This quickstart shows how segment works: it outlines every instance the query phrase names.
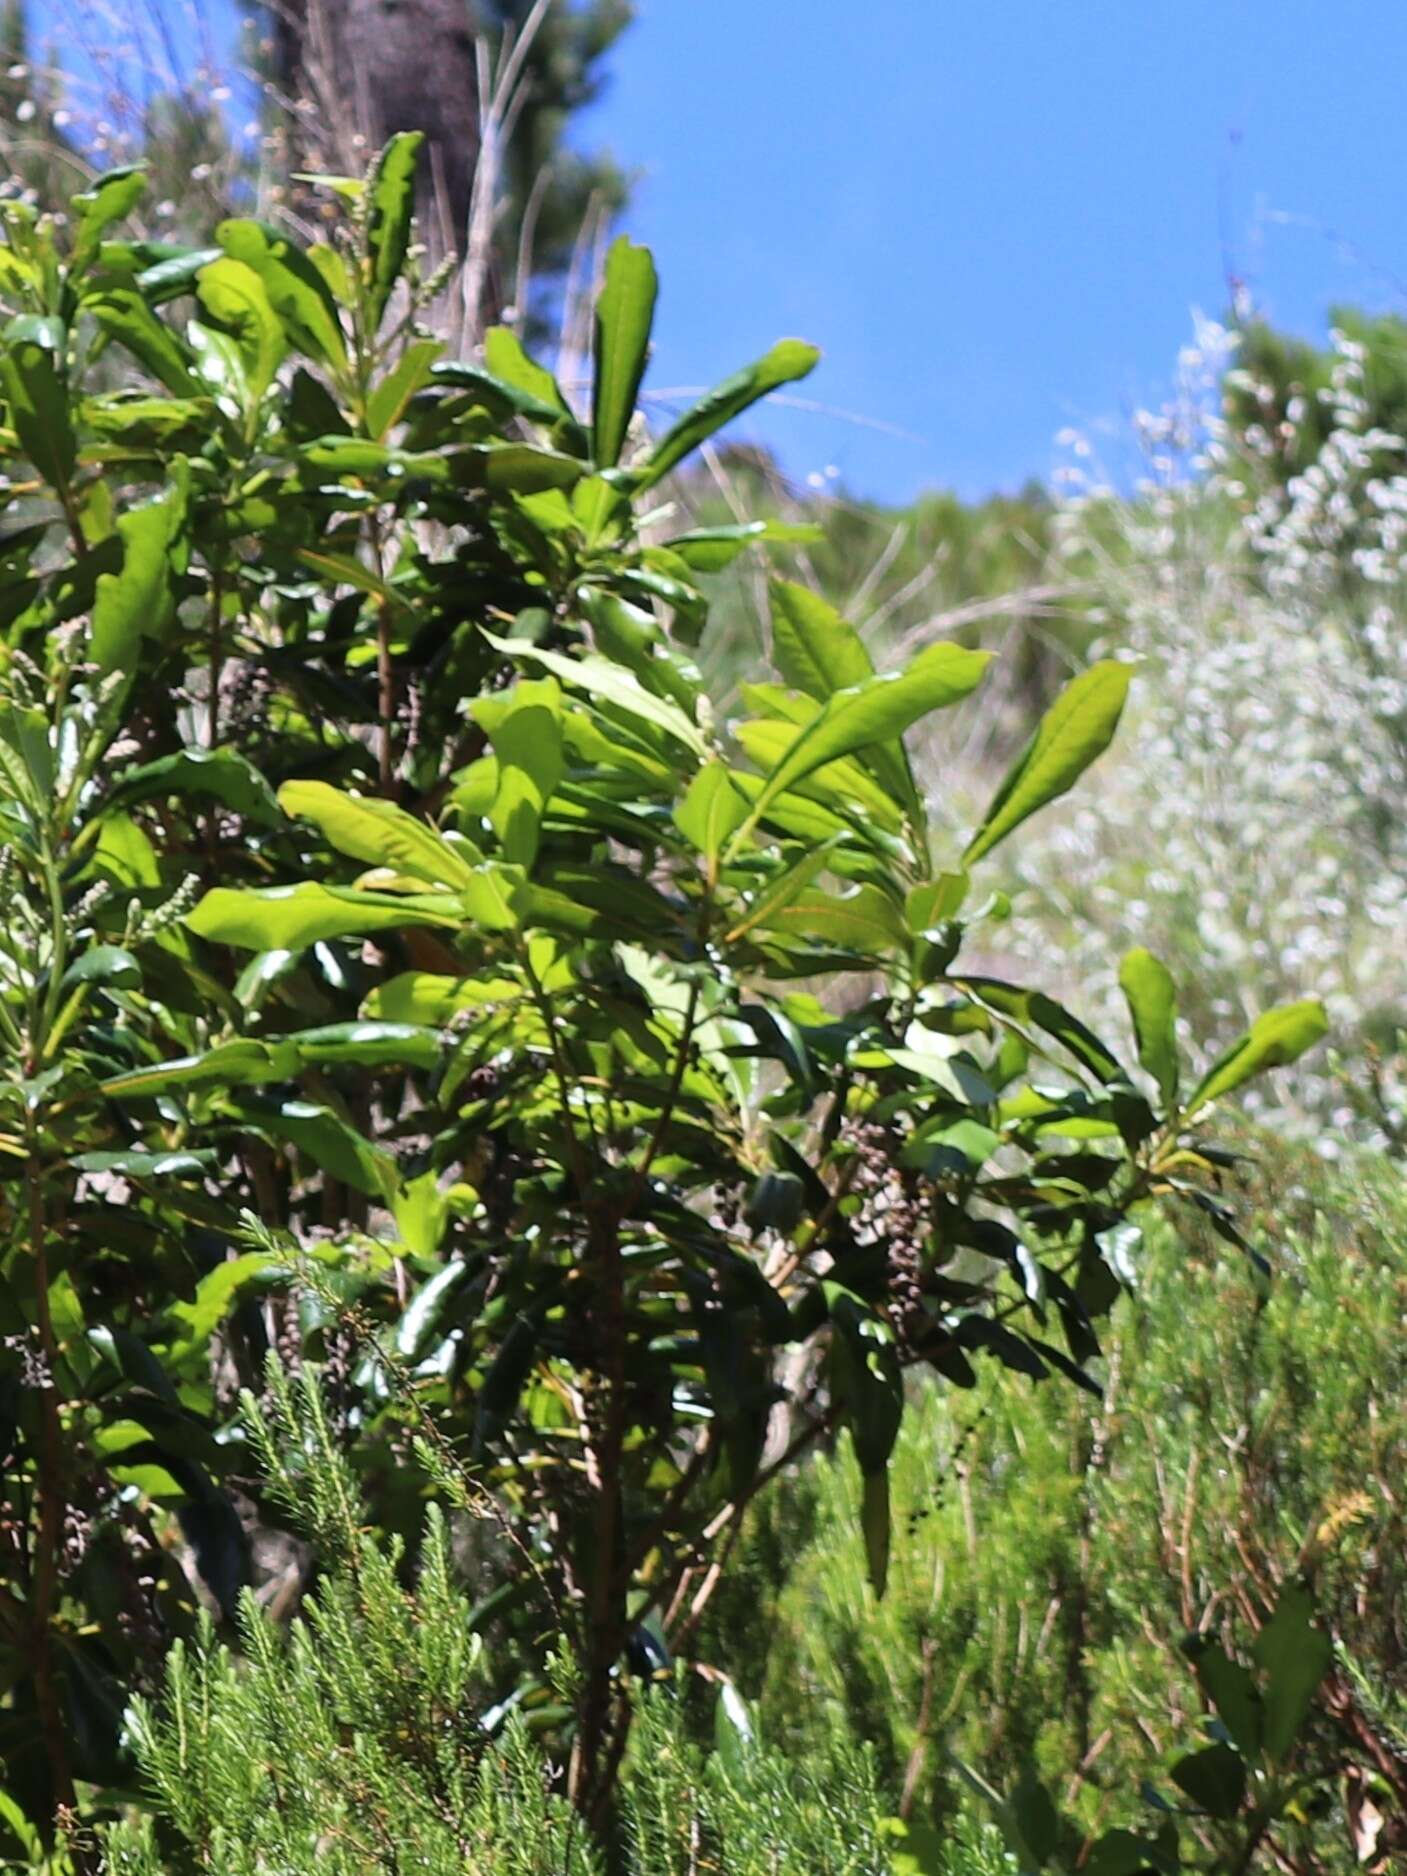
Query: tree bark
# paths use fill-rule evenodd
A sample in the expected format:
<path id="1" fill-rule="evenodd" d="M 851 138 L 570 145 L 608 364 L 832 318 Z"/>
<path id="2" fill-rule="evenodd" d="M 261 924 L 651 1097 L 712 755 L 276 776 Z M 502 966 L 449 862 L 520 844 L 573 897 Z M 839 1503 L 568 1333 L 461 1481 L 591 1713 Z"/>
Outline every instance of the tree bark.
<path id="1" fill-rule="evenodd" d="M 319 163 L 341 173 L 360 174 L 375 151 L 396 131 L 421 131 L 426 139 L 417 189 L 421 237 L 436 259 L 449 251 L 463 252 L 479 138 L 479 97 L 476 58 L 476 14 L 471 0 L 286 0 L 277 13 L 277 56 L 281 83 L 293 105 L 291 133 L 295 168 Z"/>

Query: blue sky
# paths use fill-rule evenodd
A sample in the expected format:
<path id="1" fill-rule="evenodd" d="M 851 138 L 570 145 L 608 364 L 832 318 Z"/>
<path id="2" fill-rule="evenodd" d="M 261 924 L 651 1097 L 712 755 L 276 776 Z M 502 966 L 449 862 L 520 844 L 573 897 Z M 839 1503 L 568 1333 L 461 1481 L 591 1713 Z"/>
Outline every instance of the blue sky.
<path id="1" fill-rule="evenodd" d="M 1061 426 L 1113 424 L 1166 387 L 1195 306 L 1214 316 L 1227 304 L 1227 269 L 1246 279 L 1269 315 L 1298 330 L 1318 332 L 1333 301 L 1407 309 L 1407 7 L 1389 0 L 933 0 L 639 0 L 639 19 L 615 52 L 612 87 L 583 130 L 642 178 L 624 225 L 655 249 L 663 283 L 651 382 L 666 388 L 717 378 L 786 333 L 814 339 L 826 355 L 804 394 L 910 436 L 810 413 L 769 408 L 752 423 L 797 476 L 834 467 L 857 492 L 898 500 L 931 485 L 974 496 L 1050 473 Z"/>

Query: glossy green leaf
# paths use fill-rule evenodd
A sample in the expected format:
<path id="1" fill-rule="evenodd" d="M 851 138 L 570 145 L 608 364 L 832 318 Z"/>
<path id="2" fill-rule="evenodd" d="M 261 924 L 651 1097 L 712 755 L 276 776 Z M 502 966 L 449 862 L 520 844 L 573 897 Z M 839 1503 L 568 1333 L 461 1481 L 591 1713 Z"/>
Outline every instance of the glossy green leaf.
<path id="1" fill-rule="evenodd" d="M 197 279 L 197 290 L 202 307 L 215 325 L 230 336 L 237 350 L 243 387 L 250 404 L 258 406 L 272 383 L 287 349 L 283 328 L 260 275 L 243 262 L 225 255 L 200 269 Z M 202 373 L 220 385 L 223 379 L 211 369 L 219 364 L 219 350 L 202 356 Z M 199 328 L 192 330 L 192 342 L 198 345 Z"/>
<path id="2" fill-rule="evenodd" d="M 528 355 L 516 333 L 502 325 L 489 328 L 484 339 L 484 357 L 488 369 L 495 379 L 524 393 L 546 412 L 571 420 L 573 414 L 553 374 Z"/>
<path id="3" fill-rule="evenodd" d="M 1306 1588 L 1295 1581 L 1282 1586 L 1273 1614 L 1254 1640 L 1251 1652 L 1264 1678 L 1264 1710 L 1263 1749 L 1272 1760 L 1281 1761 L 1288 1755 L 1308 1715 L 1316 1693 L 1333 1661 L 1333 1645 L 1326 1633 L 1313 1623 L 1313 1604 Z"/>
<path id="4" fill-rule="evenodd" d="M 861 684 L 874 675 L 873 662 L 857 631 L 824 598 L 795 582 L 776 580 L 770 584 L 774 659 L 783 680 L 823 704 L 835 691 Z"/>
<path id="5" fill-rule="evenodd" d="M 1131 665 L 1108 661 L 1094 665 L 1071 682 L 1047 712 L 1030 743 L 1008 772 L 964 855 L 964 864 L 971 865 L 1037 810 L 1067 792 L 1078 778 L 1109 745 L 1122 712 L 1132 672 Z"/>
<path id="6" fill-rule="evenodd" d="M 751 545 L 774 543 L 784 545 L 814 544 L 824 539 L 824 530 L 816 523 L 790 523 L 775 521 L 756 521 L 694 529 L 668 540 L 665 545 L 692 569 L 702 572 L 722 571 Z"/>
<path id="7" fill-rule="evenodd" d="M 826 763 L 891 739 L 931 712 L 961 700 L 977 687 L 991 654 L 939 643 L 919 653 L 902 672 L 882 675 L 834 693 L 767 778 L 747 823 L 755 826 L 773 800 Z"/>
<path id="8" fill-rule="evenodd" d="M 420 926 L 456 929 L 464 922 L 455 900 L 447 895 L 394 896 L 308 884 L 252 890 L 214 888 L 186 916 L 185 923 L 196 935 L 216 942 L 255 951 L 303 949 L 321 940 Z"/>
<path id="9" fill-rule="evenodd" d="M 750 406 L 784 384 L 804 378 L 817 364 L 821 355 L 816 348 L 799 340 L 782 340 L 755 363 L 720 383 L 673 424 L 651 451 L 636 480 L 640 489 L 650 488 L 702 444 Z"/>
<path id="10" fill-rule="evenodd" d="M 1307 1000 L 1277 1008 L 1256 1019 L 1248 1030 L 1219 1057 L 1187 1100 L 1185 1111 L 1190 1118 L 1263 1071 L 1291 1063 L 1325 1037 L 1329 1026 L 1323 1006 L 1316 1000 Z"/>
<path id="11" fill-rule="evenodd" d="M 176 579 L 185 562 L 186 483 L 182 473 L 162 497 L 133 508 L 118 517 L 117 532 L 122 542 L 123 556 L 120 572 L 99 574 L 90 628 L 90 656 L 102 674 L 121 673 L 129 687 L 140 663 L 140 644 L 143 633 L 160 636 L 174 615 L 176 604 Z"/>
<path id="12" fill-rule="evenodd" d="M 382 799 L 351 794 L 317 781 L 289 781 L 280 788 L 277 800 L 286 814 L 312 822 L 337 851 L 399 874 L 408 874 L 434 884 L 461 890 L 473 884 L 475 863 L 482 857 L 465 840 L 456 845 L 396 805 Z"/>
<path id="13" fill-rule="evenodd" d="M 647 361 L 658 283 L 651 252 L 621 235 L 613 245 L 607 257 L 604 286 L 596 302 L 592 426 L 594 460 L 601 469 L 617 465 L 635 408 Z"/>
<path id="14" fill-rule="evenodd" d="M 302 1100 L 288 1100 L 263 1107 L 247 1106 L 241 1111 L 261 1132 L 294 1148 L 324 1172 L 365 1194 L 387 1201 L 396 1187 L 396 1171 L 393 1156 L 376 1147 L 330 1107 Z"/>
<path id="15" fill-rule="evenodd" d="M 90 188 L 75 195 L 71 200 L 70 211 L 76 220 L 74 241 L 70 262 L 70 271 L 75 275 L 86 269 L 97 255 L 105 232 L 130 214 L 147 189 L 147 176 L 144 167 L 127 166 L 109 170 L 97 179 Z"/>
<path id="16" fill-rule="evenodd" d="M 401 131 L 391 137 L 380 152 L 369 180 L 366 209 L 367 217 L 366 238 L 370 272 L 368 295 L 372 329 L 379 325 L 394 288 L 403 271 L 411 238 L 415 199 L 416 170 L 424 138 L 420 131 Z"/>
<path id="17" fill-rule="evenodd" d="M 498 763 L 498 784 L 487 817 L 498 835 L 503 854 L 510 863 L 530 870 L 537 855 L 542 817 L 565 772 L 560 691 L 552 677 L 542 680 L 520 682 L 507 696 L 482 698 L 471 706 L 471 714 L 488 734 Z"/>
<path id="18" fill-rule="evenodd" d="M 194 796 L 210 798 L 260 826 L 275 827 L 283 824 L 277 801 L 262 774 L 247 757 L 234 750 L 187 748 L 125 772 L 114 786 L 108 798 L 108 807 L 126 807 L 147 799 Z"/>
<path id="19" fill-rule="evenodd" d="M 723 762 L 715 760 L 706 764 L 692 780 L 684 796 L 673 811 L 674 821 L 684 835 L 712 867 L 726 842 L 746 818 L 748 810 L 746 799 L 738 793 Z"/>
<path id="20" fill-rule="evenodd" d="M 1146 949 L 1136 948 L 1124 956 L 1118 977 L 1128 1005 L 1136 1037 L 1140 1064 L 1155 1080 L 1168 1107 L 1176 1101 L 1180 1073 L 1176 1031 L 1177 1006 L 1175 984 L 1166 967 Z"/>
<path id="21" fill-rule="evenodd" d="M 11 320 L 4 330 L 0 347 L 0 386 L 23 451 L 43 479 L 66 499 L 75 464 L 76 448 L 65 378 L 66 331 L 60 321 L 23 316 Z"/>
<path id="22" fill-rule="evenodd" d="M 269 303 L 291 342 L 300 350 L 337 370 L 346 365 L 346 348 L 335 301 L 324 277 L 291 238 L 277 229 L 254 220 L 232 219 L 218 225 L 215 238 L 228 257 L 257 274 Z"/>
<path id="23" fill-rule="evenodd" d="M 367 424 L 372 436 L 382 440 L 404 416 L 409 402 L 430 380 L 433 367 L 445 348 L 440 340 L 426 339 L 414 341 L 406 347 L 394 368 L 379 380 L 367 399 Z"/>
<path id="24" fill-rule="evenodd" d="M 501 654 L 538 664 L 570 688 L 582 690 L 593 697 L 665 731 L 670 737 L 701 757 L 707 753 L 707 745 L 694 723 L 674 704 L 647 691 L 631 673 L 610 660 L 590 654 L 575 658 L 533 646 L 524 641 L 503 639 L 484 630 L 484 636 Z"/>
<path id="25" fill-rule="evenodd" d="M 108 335 L 121 343 L 160 383 L 181 398 L 199 397 L 205 388 L 195 373 L 189 352 L 173 331 L 158 318 L 139 294 L 132 290 L 112 288 L 86 297 L 84 306 Z"/>

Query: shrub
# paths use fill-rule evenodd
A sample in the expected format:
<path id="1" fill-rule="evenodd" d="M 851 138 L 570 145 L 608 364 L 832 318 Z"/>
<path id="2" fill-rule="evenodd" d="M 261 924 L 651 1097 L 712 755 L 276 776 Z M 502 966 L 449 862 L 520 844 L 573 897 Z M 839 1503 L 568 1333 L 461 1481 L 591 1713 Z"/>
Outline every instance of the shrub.
<path id="1" fill-rule="evenodd" d="M 44 1820 L 123 1778 L 121 1710 L 196 1615 L 175 1532 L 205 1595 L 229 1620 L 272 1518 L 228 1415 L 270 1345 L 323 1358 L 340 1377 L 333 1404 L 379 1525 L 414 1548 L 435 1451 L 464 1495 L 494 1503 L 502 1542 L 481 1566 L 523 1565 L 490 1618 L 527 1691 L 543 1686 L 546 1638 L 567 1634 L 582 1668 L 570 1718 L 572 1798 L 599 1822 L 630 1726 L 620 1661 L 658 1627 L 686 1639 L 721 1574 L 741 1511 L 785 1459 L 844 1426 L 861 1463 L 869 1575 L 883 1585 L 890 1539 L 887 1467 L 913 1363 L 966 1383 L 976 1355 L 1085 1382 L 1136 1208 L 1173 1192 L 1234 1232 L 1200 1128 L 1213 1105 L 1323 1033 L 1311 1001 L 1259 1018 L 1200 1079 L 1178 1062 L 1170 980 L 1146 952 L 1124 962 L 1139 1068 L 1052 999 L 960 966 L 965 933 L 1001 904 L 969 901 L 974 867 L 1032 814 L 1065 793 L 1115 733 L 1129 668 L 1096 664 L 1054 702 L 966 844 L 934 837 L 903 733 L 978 686 L 984 655 L 940 642 L 882 674 L 845 620 L 794 583 L 772 591 L 778 679 L 748 687 L 745 721 L 717 723 L 691 654 L 708 621 L 704 576 L 780 530 L 741 524 L 667 535 L 666 477 L 733 415 L 815 364 L 812 348 L 785 340 L 650 440 L 635 418 L 657 291 L 649 253 L 618 242 L 597 304 L 594 390 L 582 414 L 506 329 L 465 364 L 416 324 L 429 293 L 410 241 L 415 138 L 393 139 L 363 182 L 330 180 L 349 210 L 311 250 L 258 221 L 223 222 L 210 249 L 165 248 L 115 232 L 143 178 L 115 171 L 77 199 L 65 227 L 8 203 L 0 286 L 14 310 L 0 343 L 13 528 L 3 541 L 0 802 L 6 838 L 0 944 L 5 1526 L 9 1548 L 2 1731 L 16 1801 Z"/>

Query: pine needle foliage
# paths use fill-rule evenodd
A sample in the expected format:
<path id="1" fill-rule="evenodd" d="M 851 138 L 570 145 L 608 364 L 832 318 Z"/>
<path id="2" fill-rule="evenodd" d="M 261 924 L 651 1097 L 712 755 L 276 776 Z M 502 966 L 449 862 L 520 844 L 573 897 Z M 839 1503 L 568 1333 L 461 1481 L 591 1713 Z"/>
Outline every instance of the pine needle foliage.
<path id="1" fill-rule="evenodd" d="M 497 1725 L 474 1610 L 456 1575 L 452 1527 L 437 1505 L 428 1510 L 419 1568 L 408 1582 L 401 1547 L 362 1530 L 354 1476 L 334 1438 L 314 1371 L 292 1380 L 273 1362 L 266 1404 L 244 1400 L 247 1428 L 280 1496 L 286 1495 L 332 1562 L 301 1616 L 285 1634 L 249 1591 L 240 1605 L 238 1654 L 221 1642 L 208 1620 L 193 1643 L 172 1650 L 162 1698 L 134 1703 L 129 1727 L 150 1808 L 112 1829 L 105 1846 L 111 1876 L 180 1876 L 209 1869 L 225 1876 L 360 1876 L 416 1870 L 426 1876 L 595 1876 L 613 1866 L 624 1876 L 686 1876 L 709 1869 L 744 1876 L 803 1869 L 821 1876 L 879 1876 L 893 1867 L 871 1754 L 850 1743 L 797 1767 L 759 1745 L 736 1695 L 721 1703 L 716 1742 L 709 1750 L 690 1736 L 685 1685 L 658 1687 L 642 1695 L 621 1797 L 614 1866 L 565 1797 L 559 1768 L 534 1738 L 534 1715 L 515 1711 Z"/>

